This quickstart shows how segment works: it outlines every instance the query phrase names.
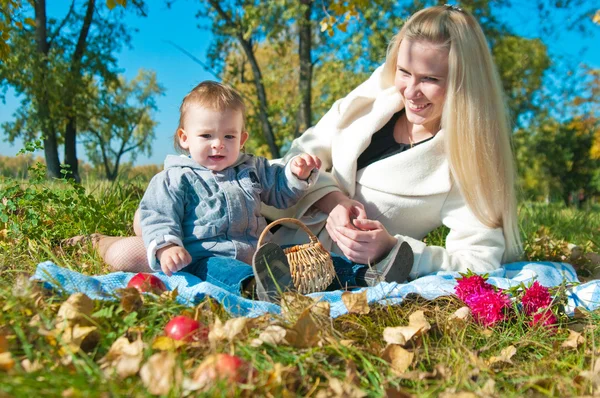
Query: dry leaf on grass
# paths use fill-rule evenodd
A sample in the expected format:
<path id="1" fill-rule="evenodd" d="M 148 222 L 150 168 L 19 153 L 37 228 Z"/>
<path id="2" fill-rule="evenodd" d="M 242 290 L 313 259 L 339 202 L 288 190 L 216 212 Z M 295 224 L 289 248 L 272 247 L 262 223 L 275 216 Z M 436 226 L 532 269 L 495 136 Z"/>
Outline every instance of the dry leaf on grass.
<path id="1" fill-rule="evenodd" d="M 384 341 L 389 344 L 396 344 L 404 346 L 415 336 L 420 336 L 426 331 L 430 330 L 431 326 L 425 318 L 423 311 L 417 311 L 409 316 L 409 326 L 391 327 L 385 327 L 383 334 Z"/>
<path id="2" fill-rule="evenodd" d="M 137 340 L 130 343 L 127 337 L 121 336 L 112 345 L 108 352 L 99 362 L 101 369 L 103 369 L 105 374 L 109 374 L 116 373 L 119 378 L 123 379 L 129 376 L 135 375 L 139 371 L 143 356 L 143 352 L 146 345 L 139 336 Z"/>
<path id="3" fill-rule="evenodd" d="M 579 333 L 575 331 L 571 330 L 568 332 L 570 332 L 569 336 L 561 345 L 561 347 L 566 348 L 570 348 L 575 349 L 584 342 L 584 337 Z"/>
<path id="4" fill-rule="evenodd" d="M 326 301 L 318 301 L 311 306 L 311 311 L 315 316 L 323 318 L 329 318 L 330 316 L 330 303 Z"/>
<path id="5" fill-rule="evenodd" d="M 469 319 L 471 312 L 470 308 L 468 306 L 464 306 L 455 311 L 448 319 L 448 322 L 453 325 L 461 325 L 463 324 Z"/>
<path id="6" fill-rule="evenodd" d="M 7 371 L 13 368 L 15 363 L 14 359 L 12 358 L 12 354 L 9 352 L 4 352 L 0 353 L 0 370 Z"/>
<path id="7" fill-rule="evenodd" d="M 224 325 L 218 317 L 217 317 L 209 333 L 208 338 L 211 343 L 214 343 L 218 341 L 227 340 L 231 342 L 235 340 L 243 339 L 247 333 L 248 323 L 252 320 L 249 318 L 243 317 L 228 319 Z"/>
<path id="8" fill-rule="evenodd" d="M 265 343 L 275 346 L 287 343 L 285 339 L 287 333 L 286 329 L 280 326 L 276 325 L 272 325 L 267 327 L 264 331 L 262 331 L 258 337 L 252 341 L 251 346 L 257 347 Z"/>
<path id="9" fill-rule="evenodd" d="M 394 372 L 399 375 L 405 372 L 409 367 L 411 365 L 414 358 L 414 353 L 408 351 L 398 345 L 392 344 L 387 346 L 382 355 L 382 358 L 391 364 L 391 366 Z"/>
<path id="10" fill-rule="evenodd" d="M 40 370 L 44 369 L 44 367 L 42 363 L 37 359 L 35 359 L 32 363 L 29 359 L 25 359 L 21 361 L 21 365 L 25 372 L 29 373 L 36 372 Z"/>
<path id="11" fill-rule="evenodd" d="M 180 384 L 183 377 L 182 370 L 177 366 L 175 353 L 170 352 L 163 352 L 152 355 L 142 367 L 140 371 L 140 376 L 144 385 L 150 394 L 157 395 L 166 395 L 175 386 Z"/>
<path id="12" fill-rule="evenodd" d="M 73 293 L 60 307 L 56 319 L 57 327 L 79 325 L 84 326 L 91 325 L 92 323 L 90 318 L 94 308 L 94 302 L 89 297 L 82 293 Z"/>
<path id="13" fill-rule="evenodd" d="M 314 305 L 315 301 L 311 298 L 307 296 L 302 295 L 296 292 L 284 292 L 281 297 L 280 303 L 281 309 L 281 314 L 283 318 L 291 322 L 295 322 L 299 316 L 303 313 L 304 310 Z"/>
<path id="14" fill-rule="evenodd" d="M 512 364 L 512 362 L 511 358 L 515 355 L 517 351 L 515 347 L 511 345 L 501 350 L 501 351 L 499 356 L 493 356 L 491 357 L 487 360 L 487 364 L 490 366 L 497 363 L 501 363 Z"/>
<path id="15" fill-rule="evenodd" d="M 50 337 L 50 341 L 58 343 L 61 345 L 60 354 L 64 356 L 69 354 L 78 352 L 80 349 L 86 352 L 91 351 L 97 344 L 99 342 L 100 336 L 95 326 L 83 326 L 76 324 L 77 325 L 67 327 L 63 329 L 58 328 L 51 331 L 47 337 Z"/>
<path id="16" fill-rule="evenodd" d="M 139 310 L 143 305 L 143 301 L 142 296 L 138 289 L 134 287 L 120 289 L 120 300 L 121 306 L 126 313 L 130 313 Z"/>
<path id="17" fill-rule="evenodd" d="M 363 314 L 367 314 L 371 311 L 367 301 L 367 290 L 362 290 L 364 291 L 358 293 L 344 292 L 341 297 L 342 301 L 348 310 L 349 313 Z"/>
<path id="18" fill-rule="evenodd" d="M 597 358 L 591 370 L 583 371 L 579 374 L 579 377 L 582 378 L 586 379 L 593 383 L 594 387 L 598 388 L 599 386 L 600 388 L 600 358 Z"/>
<path id="19" fill-rule="evenodd" d="M 151 347 L 156 350 L 165 351 L 173 351 L 177 349 L 182 346 L 189 344 L 184 340 L 176 340 L 171 338 L 167 336 L 157 336 L 153 342 Z"/>
<path id="20" fill-rule="evenodd" d="M 0 353 L 2 353 L 8 351 L 8 341 L 5 335 L 1 334 L 0 335 Z"/>
<path id="21" fill-rule="evenodd" d="M 336 378 L 329 378 L 329 383 L 327 388 L 319 391 L 316 396 L 318 398 L 362 398 L 368 395 L 361 390 L 358 386 L 348 383 Z"/>
<path id="22" fill-rule="evenodd" d="M 321 340 L 321 329 L 316 323 L 310 308 L 306 308 L 302 313 L 293 327 L 287 331 L 285 339 L 291 345 L 297 348 L 308 348 L 317 346 Z"/>

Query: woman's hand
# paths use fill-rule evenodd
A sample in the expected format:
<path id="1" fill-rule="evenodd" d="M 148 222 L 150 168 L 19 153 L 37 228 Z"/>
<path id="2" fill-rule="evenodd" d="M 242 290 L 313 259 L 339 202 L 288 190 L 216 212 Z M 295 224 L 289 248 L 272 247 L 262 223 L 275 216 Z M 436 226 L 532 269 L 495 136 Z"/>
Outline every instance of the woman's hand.
<path id="1" fill-rule="evenodd" d="M 192 259 L 188 251 L 183 247 L 176 245 L 170 245 L 157 250 L 156 256 L 160 263 L 162 271 L 168 276 L 170 276 L 174 273 L 179 271 L 188 265 Z"/>
<path id="2" fill-rule="evenodd" d="M 326 224 L 326 228 L 330 236 L 334 242 L 338 243 L 338 227 L 344 227 L 350 229 L 355 229 L 354 224 L 351 222 L 356 219 L 366 219 L 366 213 L 363 205 L 359 202 L 348 198 L 344 196 L 344 199 L 334 206 L 330 212 Z"/>
<path id="3" fill-rule="evenodd" d="M 356 218 L 352 229 L 345 226 L 335 226 L 336 242 L 340 249 L 347 258 L 357 263 L 364 264 L 373 264 L 387 255 L 397 242 L 396 238 L 388 233 L 384 226 L 378 221 Z"/>

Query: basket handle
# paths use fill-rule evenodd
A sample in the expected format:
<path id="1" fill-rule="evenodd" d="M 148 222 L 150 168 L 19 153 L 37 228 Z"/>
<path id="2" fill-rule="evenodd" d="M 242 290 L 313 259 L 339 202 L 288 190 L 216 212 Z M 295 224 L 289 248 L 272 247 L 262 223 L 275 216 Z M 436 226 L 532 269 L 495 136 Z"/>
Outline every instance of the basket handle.
<path id="1" fill-rule="evenodd" d="M 284 223 L 292 223 L 297 225 L 307 233 L 310 239 L 311 243 L 317 243 L 318 239 L 306 225 L 299 220 L 294 218 L 281 218 L 270 223 L 263 231 L 260 236 L 258 240 L 257 247 L 261 247 L 264 239 L 268 233 L 271 228 L 277 225 Z"/>

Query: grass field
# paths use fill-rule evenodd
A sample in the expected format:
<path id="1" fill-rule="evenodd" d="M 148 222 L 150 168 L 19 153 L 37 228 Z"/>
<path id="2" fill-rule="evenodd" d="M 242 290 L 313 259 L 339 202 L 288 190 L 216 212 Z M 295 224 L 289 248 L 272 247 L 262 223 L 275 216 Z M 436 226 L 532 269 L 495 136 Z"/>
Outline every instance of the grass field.
<path id="1" fill-rule="evenodd" d="M 145 296 L 142 304 L 134 298 L 105 302 L 79 303 L 76 311 L 66 312 L 65 297 L 52 293 L 27 280 L 39 262 L 48 260 L 88 275 L 110 272 L 89 246 L 61 249 L 60 240 L 74 235 L 96 232 L 121 235 L 131 234 L 130 224 L 146 182 L 133 180 L 116 184 L 94 183 L 81 187 L 65 183 L 18 183 L 10 180 L 0 183 L 3 195 L 0 211 L 0 396 L 40 396 L 93 397 L 166 395 L 359 397 L 366 396 L 442 396 L 451 397 L 490 396 L 567 396 L 594 395 L 600 385 L 600 335 L 598 313 L 579 313 L 573 320 L 561 315 L 557 331 L 528 327 L 526 319 L 518 313 L 497 327 L 485 328 L 470 320 L 462 322 L 450 319 L 452 314 L 465 304 L 455 297 L 428 301 L 415 296 L 398 306 L 372 306 L 334 320 L 325 315 L 328 310 L 301 296 L 289 295 L 283 316 L 231 321 L 219 304 L 207 298 L 195 308 L 183 307 L 167 296 Z M 519 209 L 527 259 L 570 261 L 569 243 L 578 245 L 586 252 L 599 252 L 600 209 L 593 206 L 581 211 L 560 206 L 524 202 Z M 194 317 L 214 330 L 209 340 L 176 347 L 160 337 L 169 318 L 184 313 Z M 198 366 L 215 353 L 236 354 L 255 370 L 246 372 L 244 381 L 206 381 Z M 383 336 L 386 327 L 406 326 L 420 310 L 431 328 L 422 330 L 405 344 L 388 346 Z M 595 275 L 594 265 L 583 257 L 572 261 L 584 279 Z M 445 229 L 435 230 L 426 239 L 428 244 L 444 244 Z M 110 348 L 122 335 L 122 349 Z M 272 343 L 257 344 L 256 338 Z M 288 342 L 279 341 L 283 332 Z"/>

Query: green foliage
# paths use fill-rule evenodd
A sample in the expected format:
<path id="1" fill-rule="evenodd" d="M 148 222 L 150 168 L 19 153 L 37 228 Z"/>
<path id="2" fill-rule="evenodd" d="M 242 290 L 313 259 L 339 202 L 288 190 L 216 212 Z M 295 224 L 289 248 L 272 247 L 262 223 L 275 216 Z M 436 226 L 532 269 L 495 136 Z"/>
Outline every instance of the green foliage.
<path id="1" fill-rule="evenodd" d="M 88 103 L 86 117 L 81 117 L 78 123 L 80 130 L 84 135 L 82 141 L 85 147 L 88 158 L 93 165 L 104 169 L 105 177 L 112 181 L 117 177 L 124 155 L 129 155 L 129 161 L 133 163 L 140 154 L 152 155 L 152 143 L 155 137 L 154 130 L 157 124 L 153 117 L 153 113 L 157 110 L 156 97 L 164 94 L 164 88 L 159 85 L 155 73 L 150 71 L 140 70 L 135 78 L 128 83 L 124 77 L 119 77 L 118 81 L 98 82 L 91 91 L 94 96 Z"/>

